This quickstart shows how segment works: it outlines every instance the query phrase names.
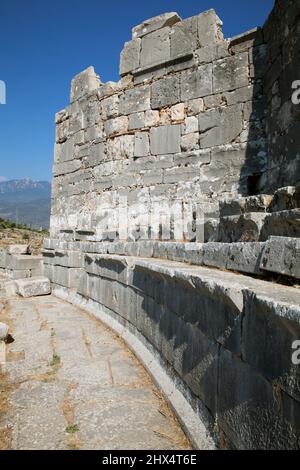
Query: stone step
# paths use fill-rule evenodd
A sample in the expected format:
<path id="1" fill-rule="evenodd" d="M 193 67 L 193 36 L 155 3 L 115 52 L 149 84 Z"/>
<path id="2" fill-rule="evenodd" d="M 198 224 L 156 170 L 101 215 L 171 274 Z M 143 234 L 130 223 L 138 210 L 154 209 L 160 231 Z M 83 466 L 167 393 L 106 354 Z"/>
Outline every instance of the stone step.
<path id="1" fill-rule="evenodd" d="M 228 198 L 221 200 L 219 204 L 220 212 L 220 216 L 222 217 L 238 215 L 242 215 L 246 213 L 257 212 L 267 212 L 272 213 L 300 208 L 300 185 L 296 186 L 291 186 L 278 189 L 273 195 L 262 194 L 253 196 L 241 197 L 233 199 Z"/>
<path id="2" fill-rule="evenodd" d="M 261 258 L 260 267 L 263 270 L 269 271 L 293 277 L 300 279 L 300 239 L 298 238 L 278 237 L 272 236 L 264 245 Z"/>
<path id="3" fill-rule="evenodd" d="M 218 231 L 217 241 L 225 243 L 242 242 L 266 241 L 271 236 L 278 236 L 295 238 L 300 237 L 300 209 L 292 209 L 283 211 L 270 213 L 254 212 L 239 215 L 222 217 L 220 220 Z"/>

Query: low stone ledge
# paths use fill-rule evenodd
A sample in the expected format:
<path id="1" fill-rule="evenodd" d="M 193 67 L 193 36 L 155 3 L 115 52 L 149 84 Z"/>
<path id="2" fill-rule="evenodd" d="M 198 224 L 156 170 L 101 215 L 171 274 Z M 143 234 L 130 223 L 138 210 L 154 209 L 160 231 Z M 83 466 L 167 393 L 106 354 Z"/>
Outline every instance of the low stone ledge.
<path id="1" fill-rule="evenodd" d="M 300 279 L 300 239 L 298 238 L 278 237 L 272 236 L 265 245 L 263 251 L 260 266 L 261 269 L 267 271 L 293 277 Z"/>
<path id="2" fill-rule="evenodd" d="M 218 415 L 219 430 L 223 432 L 231 446 L 241 449 L 298 448 L 298 430 L 289 411 L 290 406 L 299 407 L 298 373 L 291 363 L 292 349 L 292 340 L 300 334 L 300 292 L 296 289 L 278 285 L 275 290 L 273 284 L 238 274 L 218 271 L 207 267 L 189 266 L 183 263 L 166 260 L 132 257 L 104 254 L 100 255 L 90 254 L 85 257 L 86 268 L 82 272 L 77 293 L 54 286 L 54 292 L 63 292 L 67 300 L 81 299 L 83 305 L 94 305 L 96 312 L 105 312 L 116 322 L 119 329 L 142 339 L 182 382 L 184 387 L 194 397 L 193 402 L 209 410 L 211 424 Z M 276 360 L 276 349 L 271 347 L 273 335 L 268 335 L 270 325 L 280 347 L 281 361 Z M 275 388 L 287 406 L 278 406 L 274 396 Z M 267 371 L 266 354 L 272 363 Z M 270 438 L 270 429 L 277 429 L 275 433 Z"/>

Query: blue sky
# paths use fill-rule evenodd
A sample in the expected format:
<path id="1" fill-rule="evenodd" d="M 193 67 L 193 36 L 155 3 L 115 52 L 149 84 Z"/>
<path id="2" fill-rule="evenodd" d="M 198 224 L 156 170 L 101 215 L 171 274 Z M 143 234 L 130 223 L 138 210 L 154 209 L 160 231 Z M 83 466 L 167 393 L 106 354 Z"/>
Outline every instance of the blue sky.
<path id="1" fill-rule="evenodd" d="M 145 2 L 140 0 L 121 1 L 79 0 L 1 0 L 0 9 L 1 26 L 0 31 L 0 80 L 5 81 L 7 88 L 7 105 L 0 105 L 0 178 L 15 178 L 30 177 L 37 179 L 50 180 L 53 156 L 54 136 L 54 114 L 68 104 L 70 81 L 73 76 L 88 66 L 93 65 L 103 81 L 118 80 L 119 55 L 125 41 L 130 39 L 132 27 L 151 17 L 167 11 L 177 11 L 183 19 L 214 7 L 224 24 L 223 30 L 226 37 L 230 37 L 262 24 L 271 10 L 275 0 L 153 0 Z"/>

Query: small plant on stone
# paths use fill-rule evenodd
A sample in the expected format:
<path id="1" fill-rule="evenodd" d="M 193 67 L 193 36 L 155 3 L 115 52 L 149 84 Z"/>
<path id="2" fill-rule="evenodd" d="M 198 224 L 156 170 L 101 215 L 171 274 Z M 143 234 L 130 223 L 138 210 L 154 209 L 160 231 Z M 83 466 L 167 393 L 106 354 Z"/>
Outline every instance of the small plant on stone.
<path id="1" fill-rule="evenodd" d="M 79 428 L 77 424 L 72 424 L 74 425 L 70 425 L 66 427 L 66 433 L 70 434 L 74 434 L 79 431 Z"/>
<path id="2" fill-rule="evenodd" d="M 53 354 L 52 359 L 50 363 L 50 366 L 54 367 L 59 365 L 61 361 L 60 356 L 56 354 Z"/>

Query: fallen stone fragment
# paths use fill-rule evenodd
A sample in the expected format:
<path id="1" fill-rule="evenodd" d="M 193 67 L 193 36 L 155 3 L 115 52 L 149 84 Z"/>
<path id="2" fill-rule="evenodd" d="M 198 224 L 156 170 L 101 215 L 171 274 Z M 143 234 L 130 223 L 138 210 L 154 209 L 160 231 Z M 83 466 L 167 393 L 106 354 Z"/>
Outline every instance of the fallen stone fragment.
<path id="1" fill-rule="evenodd" d="M 17 292 L 19 295 L 26 298 L 36 296 L 47 295 L 51 293 L 50 282 L 48 278 L 42 277 L 33 277 L 29 279 L 23 279 L 15 281 Z"/>

